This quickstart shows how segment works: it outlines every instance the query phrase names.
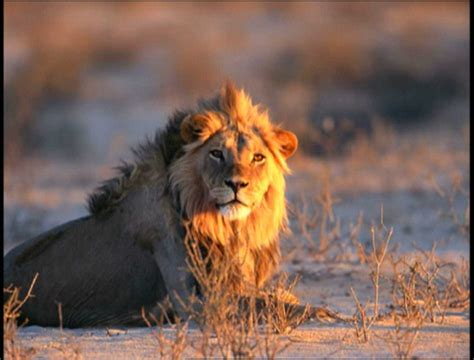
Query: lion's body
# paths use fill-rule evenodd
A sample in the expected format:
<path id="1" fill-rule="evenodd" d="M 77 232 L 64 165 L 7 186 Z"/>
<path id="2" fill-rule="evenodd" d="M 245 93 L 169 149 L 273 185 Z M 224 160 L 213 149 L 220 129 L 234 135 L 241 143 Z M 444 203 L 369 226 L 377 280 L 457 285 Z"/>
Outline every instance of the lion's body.
<path id="1" fill-rule="evenodd" d="M 28 319 L 28 324 L 38 324 L 44 326 L 59 326 L 59 303 L 61 303 L 63 326 L 68 327 L 118 325 L 116 324 L 132 325 L 140 323 L 139 312 L 141 306 L 151 308 L 166 295 L 163 279 L 152 255 L 119 234 L 120 229 L 106 228 L 97 224 L 91 216 L 65 224 L 22 245 L 11 252 L 5 261 L 4 281 L 26 289 L 37 271 L 40 275 L 34 287 L 34 297 L 28 300 L 22 309 L 22 315 Z M 98 235 L 107 240 L 100 243 L 99 248 L 95 242 Z"/>
<path id="2" fill-rule="evenodd" d="M 61 303 L 63 325 L 67 327 L 140 324 L 140 307 L 151 309 L 169 294 L 175 307 L 177 297 L 186 298 L 196 284 L 186 267 L 185 235 L 198 242 L 214 243 L 231 251 L 239 261 L 235 283 L 235 291 L 243 292 L 247 284 L 259 287 L 272 275 L 279 261 L 278 233 L 286 227 L 285 184 L 283 175 L 287 170 L 285 160 L 296 148 L 295 138 L 290 150 L 276 141 L 277 136 L 289 138 L 285 131 L 272 127 L 266 115 L 253 106 L 246 95 L 228 86 L 220 96 L 208 102 L 202 102 L 196 112 L 176 113 L 165 130 L 137 150 L 135 163 L 122 165 L 120 176 L 107 182 L 89 198 L 90 216 L 67 223 L 21 245 L 9 252 L 5 257 L 4 276 L 5 285 L 12 284 L 27 289 L 36 272 L 40 274 L 33 290 L 35 297 L 29 300 L 23 310 L 23 316 L 30 319 L 30 324 L 55 325 L 59 324 L 58 304 Z M 266 163 L 258 156 L 247 165 L 243 160 L 247 153 L 251 156 L 258 151 L 267 157 Z M 208 153 L 220 155 L 216 148 L 226 150 L 226 162 L 212 156 L 210 161 Z"/>

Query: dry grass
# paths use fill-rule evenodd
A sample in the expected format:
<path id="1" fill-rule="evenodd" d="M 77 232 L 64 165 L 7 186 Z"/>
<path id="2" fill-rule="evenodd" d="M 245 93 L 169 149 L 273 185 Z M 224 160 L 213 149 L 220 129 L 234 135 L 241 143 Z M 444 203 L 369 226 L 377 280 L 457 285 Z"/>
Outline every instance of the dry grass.
<path id="1" fill-rule="evenodd" d="M 186 241 L 189 257 L 189 268 L 199 285 L 201 296 L 194 296 L 188 304 L 188 310 L 191 314 L 192 319 L 196 322 L 201 333 L 201 343 L 195 346 L 202 356 L 207 357 L 215 355 L 225 358 L 255 358 L 264 352 L 267 358 L 273 358 L 286 348 L 289 344 L 282 344 L 280 339 L 273 334 L 277 332 L 289 332 L 293 328 L 299 325 L 307 316 L 306 312 L 299 307 L 284 304 L 282 299 L 286 294 L 290 294 L 294 284 L 287 288 L 282 288 L 283 281 L 278 283 L 272 294 L 266 293 L 247 284 L 246 288 L 236 292 L 235 281 L 237 265 L 235 257 L 226 250 L 219 250 L 214 247 L 207 247 L 204 256 L 201 248 L 192 241 Z"/>
<path id="2" fill-rule="evenodd" d="M 362 342 L 369 342 L 369 331 L 371 327 L 379 318 L 379 300 L 381 268 L 387 254 L 388 247 L 393 234 L 393 228 L 387 229 L 383 221 L 383 209 L 382 207 L 380 225 L 376 228 L 373 224 L 371 228 L 371 241 L 372 249 L 371 256 L 367 256 L 362 246 L 359 242 L 357 248 L 359 252 L 363 252 L 363 258 L 368 264 L 371 270 L 371 279 L 373 291 L 373 308 L 371 317 L 367 311 L 369 303 L 364 306 L 362 306 L 358 297 L 354 289 L 350 288 L 352 296 L 356 305 L 356 311 L 353 317 L 353 323 L 357 339 Z M 384 237 L 379 245 L 377 245 L 377 240 L 380 240 L 382 236 Z"/>
<path id="3" fill-rule="evenodd" d="M 299 239 L 295 237 L 291 239 L 291 251 L 285 255 L 285 260 L 289 260 L 297 253 L 309 253 L 316 260 L 320 261 L 327 260 L 332 256 L 332 260 L 339 260 L 341 254 L 344 253 L 344 244 L 341 233 L 340 219 L 334 215 L 333 206 L 341 200 L 333 196 L 330 185 L 331 174 L 328 168 L 323 175 L 322 187 L 318 194 L 310 204 L 305 196 L 301 193 L 299 204 L 290 204 L 290 214 L 296 225 L 296 229 L 303 239 L 303 242 Z"/>
<path id="4" fill-rule="evenodd" d="M 263 317 L 268 329 L 270 329 L 279 334 L 289 334 L 311 316 L 311 308 L 309 304 L 301 311 L 302 309 L 298 307 L 288 306 L 288 304 L 293 304 L 297 305 L 299 302 L 297 298 L 293 295 L 294 290 L 300 277 L 296 277 L 290 282 L 286 273 L 281 273 L 276 282 L 264 295 L 264 310 Z"/>
<path id="5" fill-rule="evenodd" d="M 62 332 L 57 341 L 54 341 L 47 344 L 37 351 L 47 351 L 53 357 L 60 356 L 58 357 L 64 359 L 79 360 L 84 360 L 80 343 L 74 335 Z M 58 355 L 54 355 L 48 351 L 51 349 Z"/>
<path id="6" fill-rule="evenodd" d="M 364 213 L 360 212 L 358 217 L 356 223 L 350 223 L 349 226 L 350 227 L 349 234 L 349 238 L 354 248 L 355 248 L 359 263 L 364 264 L 368 262 L 366 251 L 360 240 L 360 235 L 363 223 L 363 214 Z"/>
<path id="7" fill-rule="evenodd" d="M 450 186 L 442 187 L 434 176 L 429 176 L 428 180 L 438 195 L 443 200 L 446 210 L 440 210 L 440 217 L 450 219 L 460 234 L 469 242 L 470 240 L 470 202 L 469 191 L 463 187 L 463 178 L 459 173 L 455 173 L 452 177 Z M 456 197 L 462 196 L 466 203 L 463 213 L 456 210 L 455 203 Z"/>
<path id="8" fill-rule="evenodd" d="M 392 288 L 392 296 L 395 308 L 400 309 L 402 315 L 409 319 L 414 318 L 427 318 L 432 322 L 444 323 L 446 310 L 455 308 L 464 310 L 469 308 L 470 290 L 469 272 L 470 262 L 462 258 L 460 264 L 447 263 L 440 260 L 436 254 L 436 243 L 433 243 L 431 251 L 427 252 L 413 244 L 419 255 L 408 261 L 405 257 L 391 260 L 394 271 L 394 276 Z M 463 238 L 470 242 L 469 192 L 462 187 L 462 178 L 458 173 L 452 177 L 450 187 L 443 188 L 432 175 L 429 179 L 434 189 L 444 203 L 445 210 L 440 212 L 442 218 L 448 219 Z M 466 203 L 465 211 L 461 215 L 455 207 L 455 200 L 457 196 L 462 196 Z"/>
<path id="9" fill-rule="evenodd" d="M 350 292 L 356 306 L 356 311 L 352 318 L 352 322 L 358 341 L 364 343 L 369 341 L 371 327 L 378 321 L 391 317 L 395 325 L 395 329 L 381 337 L 388 343 L 394 356 L 407 359 L 412 354 L 418 334 L 425 322 L 444 322 L 447 309 L 455 309 L 464 310 L 469 308 L 469 262 L 463 259 L 460 264 L 442 262 L 435 254 L 436 245 L 428 253 L 413 244 L 415 249 L 409 257 L 396 255 L 398 244 L 389 245 L 393 234 L 393 228 L 387 228 L 384 223 L 382 206 L 380 223 L 376 226 L 372 223 L 370 230 L 370 251 L 360 242 L 360 235 L 363 224 L 363 216 L 361 212 L 356 222 L 349 225 L 349 231 L 346 238 L 345 234 L 341 236 L 341 225 L 333 211 L 334 198 L 329 190 L 328 181 L 323 184 L 321 192 L 312 204 L 303 199 L 300 206 L 293 206 L 291 210 L 295 220 L 296 228 L 304 240 L 310 256 L 321 261 L 329 261 L 334 258 L 344 258 L 343 252 L 347 250 L 342 243 L 351 243 L 359 262 L 368 265 L 373 292 L 364 306 L 352 286 Z M 467 236 L 469 228 L 469 215 L 460 216 L 455 210 L 454 198 L 460 195 L 467 196 L 468 192 L 461 187 L 460 177 L 455 177 L 448 192 L 435 183 L 436 189 L 441 198 L 446 202 L 448 210 L 444 214 L 458 230 L 460 234 Z M 380 304 L 381 278 L 390 281 L 392 301 L 388 306 L 390 310 L 382 313 Z M 381 270 L 388 258 L 394 272 L 382 275 Z M 338 249 L 339 253 L 333 251 L 331 259 L 326 255 L 329 248 Z M 297 244 L 291 244 L 298 249 L 295 253 L 299 253 L 305 248 Z M 469 203 L 464 213 L 468 214 Z M 314 240 L 319 234 L 319 241 Z"/>
<path id="10" fill-rule="evenodd" d="M 40 352 L 48 349 L 52 349 L 58 352 L 62 358 L 69 359 L 83 359 L 79 344 L 74 337 L 63 332 L 62 323 L 62 317 L 61 304 L 58 302 L 58 315 L 60 319 L 60 325 L 61 337 L 56 341 L 47 344 L 41 348 L 25 348 L 21 343 L 17 335 L 18 328 L 27 324 L 27 320 L 22 324 L 18 325 L 18 321 L 21 315 L 21 309 L 30 298 L 34 297 L 33 290 L 35 284 L 38 277 L 38 272 L 33 279 L 31 284 L 27 292 L 22 299 L 20 297 L 21 289 L 11 285 L 7 288 L 4 288 L 4 297 L 5 297 L 3 310 L 4 338 L 4 354 L 6 359 L 18 360 L 31 359 Z"/>
<path id="11" fill-rule="evenodd" d="M 372 223 L 369 242 L 361 243 L 360 236 L 364 224 L 362 211 L 354 223 L 350 224 L 347 234 L 342 231 L 343 227 L 333 207 L 337 200 L 330 190 L 341 177 L 340 171 L 328 164 L 324 164 L 316 169 L 322 184 L 318 195 L 311 201 L 303 196 L 295 203 L 291 204 L 292 228 L 298 235 L 289 239 L 285 260 L 299 264 L 296 258 L 304 253 L 317 261 L 330 262 L 336 259 L 354 259 L 346 256 L 348 251 L 356 254 L 359 264 L 366 264 L 369 269 L 372 292 L 364 306 L 354 288 L 349 289 L 357 309 L 352 320 L 357 340 L 363 343 L 369 341 L 373 325 L 380 321 L 390 320 L 394 322 L 394 329 L 382 336 L 396 358 L 408 358 L 413 353 L 419 333 L 426 322 L 443 323 L 448 309 L 465 310 L 469 308 L 469 262 L 462 258 L 460 263 L 445 263 L 435 255 L 435 247 L 430 251 L 423 251 L 413 242 L 414 251 L 404 256 L 398 254 L 398 244 L 390 243 L 394 228 L 387 228 L 384 224 L 382 207 L 380 224 L 376 226 Z M 367 137 L 361 137 L 349 159 L 345 159 L 347 168 L 347 162 L 358 169 L 397 163 L 404 161 L 410 177 L 418 177 L 423 183 L 432 166 L 438 170 L 450 166 L 459 167 L 458 159 L 465 166 L 465 153 L 446 152 L 442 145 L 433 152 L 423 143 L 413 143 L 394 138 L 394 134 L 390 128 L 379 127 L 372 136 L 370 144 Z M 464 181 L 460 175 L 453 175 L 449 188 L 443 188 L 433 179 L 432 185 L 443 202 L 442 219 L 449 221 L 460 235 L 469 241 L 469 191 L 463 188 Z M 392 301 L 380 304 L 381 292 L 392 295 Z M 331 171 L 337 171 L 339 176 L 335 180 L 330 177 Z M 414 149 L 422 150 L 421 155 L 407 156 L 413 153 L 418 154 Z M 460 202 L 465 201 L 465 207 L 460 211 Z M 378 177 L 383 171 L 379 169 L 374 174 Z M 439 159 L 435 154 L 441 152 L 443 156 Z M 400 145 L 399 150 L 394 150 L 395 145 Z M 346 176 L 352 181 L 354 176 Z M 402 167 L 397 166 L 399 174 Z M 389 270 L 392 263 L 392 274 Z"/>
<path id="12" fill-rule="evenodd" d="M 171 307 L 170 302 L 168 301 L 161 304 L 161 315 L 158 319 L 153 313 L 146 315 L 142 307 L 142 317 L 149 328 L 153 327 L 152 322 L 147 318 L 150 317 L 156 327 L 154 333 L 159 345 L 159 350 L 160 358 L 177 360 L 182 358 L 184 351 L 186 350 L 188 338 L 187 336 L 189 323 L 188 321 L 183 321 L 179 318 L 174 319 L 172 330 L 171 338 L 166 336 L 164 332 L 163 326 L 165 323 L 172 323 L 166 315 Z"/>
<path id="13" fill-rule="evenodd" d="M 32 291 L 38 276 L 38 274 L 36 274 L 25 296 L 21 300 L 20 295 L 20 289 L 11 285 L 7 288 L 4 288 L 3 322 L 3 326 L 4 352 L 6 359 L 31 359 L 35 352 L 35 349 L 27 349 L 22 346 L 17 336 L 18 324 L 18 320 L 21 314 L 21 309 L 28 299 L 32 297 Z M 26 325 L 26 322 L 20 325 L 21 326 Z"/>
<path id="14" fill-rule="evenodd" d="M 411 320 L 394 315 L 395 326 L 394 330 L 385 332 L 383 335 L 376 336 L 384 341 L 388 346 L 393 356 L 398 359 L 411 359 L 419 333 L 423 325 L 423 318 L 414 320 Z"/>
<path id="15" fill-rule="evenodd" d="M 410 319 L 426 319 L 432 322 L 444 323 L 446 310 L 456 308 L 466 310 L 469 306 L 469 278 L 468 274 L 469 264 L 463 259 L 459 268 L 454 265 L 440 261 L 435 254 L 435 245 L 429 253 L 419 250 L 414 258 L 408 261 L 405 256 L 392 260 L 393 276 L 391 289 L 394 310 L 400 316 Z"/>
<path id="16" fill-rule="evenodd" d="M 455 272 L 456 264 L 442 262 L 435 254 L 436 245 L 428 252 L 416 248 L 409 261 L 406 256 L 398 256 L 392 253 L 388 246 L 393 233 L 393 228 L 387 229 L 383 223 L 383 216 L 379 227 L 385 231 L 385 239 L 378 248 L 376 244 L 377 230 L 371 226 L 372 251 L 370 255 L 366 254 L 361 244 L 357 243 L 356 248 L 371 270 L 371 279 L 373 290 L 373 297 L 368 299 L 366 305 L 362 305 L 354 289 L 351 286 L 351 294 L 356 305 L 356 311 L 353 317 L 353 323 L 357 339 L 361 342 L 369 342 L 369 330 L 374 323 L 390 315 L 395 323 L 395 330 L 381 337 L 390 344 L 394 355 L 398 358 L 408 358 L 413 350 L 414 344 L 419 331 L 426 321 L 444 323 L 447 308 L 465 309 L 469 307 L 469 263 L 463 259 L 460 265 Z M 391 311 L 387 313 L 381 314 L 379 308 L 380 281 L 381 275 L 380 270 L 385 258 L 389 259 L 393 272 L 388 278 L 391 282 L 391 292 L 392 302 L 389 306 Z M 373 303 L 372 314 L 368 315 L 369 302 Z"/>
<path id="17" fill-rule="evenodd" d="M 356 305 L 356 311 L 353 317 L 353 323 L 357 339 L 361 342 L 369 342 L 369 330 L 374 323 L 390 315 L 394 321 L 395 327 L 393 331 L 388 331 L 382 336 L 376 335 L 387 343 L 396 358 L 406 359 L 411 357 L 418 334 L 426 321 L 443 323 L 446 315 L 446 310 L 455 308 L 464 310 L 469 308 L 469 262 L 462 259 L 460 267 L 455 264 L 442 262 L 435 254 L 436 247 L 435 243 L 429 252 L 416 248 L 409 261 L 406 256 L 397 256 L 389 251 L 388 245 L 393 233 L 393 228 L 387 229 L 383 223 L 383 212 L 380 227 L 386 232 L 385 239 L 377 249 L 376 242 L 376 229 L 371 226 L 372 251 L 369 257 L 365 252 L 361 244 L 357 243 L 356 249 L 371 269 L 371 280 L 373 287 L 373 297 L 368 299 L 366 305 L 362 306 L 356 293 L 351 286 L 351 294 Z M 392 302 L 389 306 L 390 312 L 383 314 L 379 312 L 380 270 L 386 256 L 391 264 L 393 271 L 390 277 Z M 368 315 L 369 301 L 373 301 L 373 313 Z"/>

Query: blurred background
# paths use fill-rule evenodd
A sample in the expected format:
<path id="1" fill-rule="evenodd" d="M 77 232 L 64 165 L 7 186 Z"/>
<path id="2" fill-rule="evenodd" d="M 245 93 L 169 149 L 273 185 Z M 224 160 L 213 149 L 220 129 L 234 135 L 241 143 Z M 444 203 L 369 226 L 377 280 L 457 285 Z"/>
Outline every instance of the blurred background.
<path id="1" fill-rule="evenodd" d="M 302 179 L 318 177 L 320 164 L 338 164 L 350 158 L 351 167 L 332 168 L 340 180 L 334 182 L 336 191 L 382 191 L 387 186 L 404 188 L 421 186 L 418 179 L 432 172 L 444 173 L 455 167 L 468 177 L 469 115 L 469 4 L 465 2 L 391 2 L 215 3 L 103 3 L 81 2 L 62 3 L 6 2 L 4 6 L 4 196 L 5 249 L 49 227 L 85 214 L 85 196 L 100 182 L 113 174 L 112 167 L 130 156 L 128 148 L 163 126 L 174 109 L 192 107 L 198 97 L 213 96 L 225 79 L 231 79 L 269 109 L 272 119 L 294 131 L 300 139 L 300 150 L 293 162 L 296 184 Z M 365 172 L 362 180 L 357 180 L 367 161 L 372 165 L 374 177 Z"/>

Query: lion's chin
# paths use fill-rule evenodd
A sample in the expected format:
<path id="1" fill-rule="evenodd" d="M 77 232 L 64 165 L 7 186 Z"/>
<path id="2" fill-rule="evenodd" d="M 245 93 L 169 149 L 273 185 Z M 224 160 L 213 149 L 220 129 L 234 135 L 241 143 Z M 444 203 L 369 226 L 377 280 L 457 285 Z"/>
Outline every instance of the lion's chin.
<path id="1" fill-rule="evenodd" d="M 230 204 L 219 207 L 219 210 L 222 216 L 230 220 L 237 220 L 246 218 L 249 214 L 250 214 L 251 210 L 250 208 L 244 205 L 240 204 L 236 203 L 238 204 Z"/>

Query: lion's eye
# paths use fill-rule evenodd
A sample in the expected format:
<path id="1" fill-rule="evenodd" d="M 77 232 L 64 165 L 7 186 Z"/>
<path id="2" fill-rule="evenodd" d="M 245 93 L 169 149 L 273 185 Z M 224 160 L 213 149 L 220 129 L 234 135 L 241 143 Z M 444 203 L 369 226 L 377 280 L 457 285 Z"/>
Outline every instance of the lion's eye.
<path id="1" fill-rule="evenodd" d="M 257 163 L 263 162 L 265 160 L 265 156 L 261 154 L 257 154 L 259 153 L 255 154 L 254 153 L 253 161 Z"/>
<path id="2" fill-rule="evenodd" d="M 224 157 L 222 151 L 215 149 L 210 151 L 210 156 L 220 160 L 224 160 Z"/>

